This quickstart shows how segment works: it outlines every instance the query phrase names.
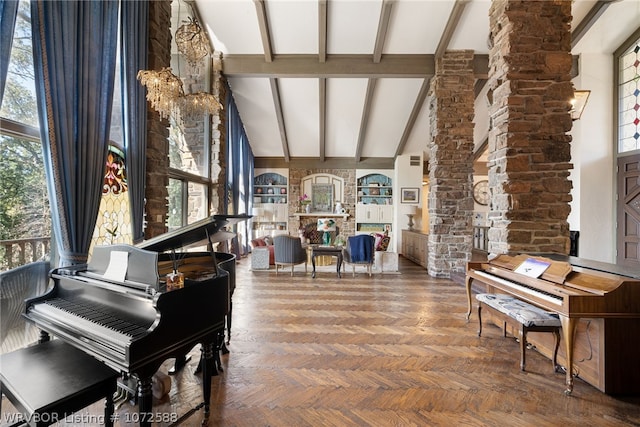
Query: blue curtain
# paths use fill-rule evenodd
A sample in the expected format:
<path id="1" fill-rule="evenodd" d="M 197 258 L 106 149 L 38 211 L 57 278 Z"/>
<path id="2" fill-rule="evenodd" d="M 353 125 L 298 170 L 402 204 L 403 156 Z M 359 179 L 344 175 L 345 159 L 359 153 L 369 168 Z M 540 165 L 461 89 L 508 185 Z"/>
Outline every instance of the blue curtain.
<path id="1" fill-rule="evenodd" d="M 123 129 L 131 220 L 133 242 L 137 243 L 143 240 L 144 236 L 143 224 L 144 212 L 146 164 L 147 130 L 147 106 L 144 87 L 137 80 L 137 70 L 147 69 L 147 50 L 149 5 L 147 1 L 126 0 L 121 2 L 121 38 L 122 36 L 120 59 L 121 68 L 123 100 Z"/>
<path id="2" fill-rule="evenodd" d="M 52 216 L 52 226 L 60 258 L 59 265 L 63 266 L 86 262 L 98 212 L 105 167 L 111 118 L 116 57 L 118 22 L 118 2 L 113 0 L 97 1 L 55 1 L 31 0 L 31 11 L 36 89 L 41 135 Z"/>
<path id="3" fill-rule="evenodd" d="M 228 125 L 227 138 L 227 156 L 226 160 L 227 168 L 226 192 L 225 196 L 227 201 L 230 201 L 233 207 L 233 212 L 226 212 L 230 214 L 251 213 L 252 201 L 252 190 L 254 159 L 246 133 L 229 86 L 227 84 L 227 121 Z M 240 231 L 241 240 L 234 239 L 234 251 L 238 258 L 247 247 L 250 240 L 248 223 L 244 222 Z"/>
<path id="4" fill-rule="evenodd" d="M 7 75 L 13 39 L 13 36 L 19 1 L 15 0 L 0 0 L 0 106 L 2 102 Z"/>

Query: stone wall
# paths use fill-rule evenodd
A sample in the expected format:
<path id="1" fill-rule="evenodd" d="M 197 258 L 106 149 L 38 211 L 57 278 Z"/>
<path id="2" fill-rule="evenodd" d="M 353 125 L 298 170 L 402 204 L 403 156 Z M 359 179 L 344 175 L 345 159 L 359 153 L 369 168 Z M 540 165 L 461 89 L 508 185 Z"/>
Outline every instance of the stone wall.
<path id="1" fill-rule="evenodd" d="M 336 175 L 344 180 L 344 200 L 341 200 L 343 206 L 350 214 L 347 220 L 337 219 L 337 224 L 340 229 L 340 235 L 347 236 L 355 234 L 356 176 L 355 169 L 309 169 L 289 168 L 289 223 L 288 221 L 289 234 L 296 235 L 299 228 L 309 223 L 315 223 L 316 218 L 304 218 L 299 219 L 293 215 L 299 211 L 299 205 L 298 201 L 301 194 L 301 187 L 302 179 L 308 175 L 322 173 Z"/>
<path id="2" fill-rule="evenodd" d="M 146 186 L 145 191 L 146 203 L 145 207 L 146 217 L 145 240 L 166 233 L 168 188 L 168 169 L 169 165 L 168 148 L 169 124 L 167 120 L 161 120 L 158 113 L 148 105 L 147 110 L 147 122 L 148 128 Z M 170 26 L 171 8 L 171 0 L 149 1 L 149 42 L 148 65 L 149 69 L 159 70 L 170 65 L 171 55 L 171 32 L 167 30 Z"/>
<path id="3" fill-rule="evenodd" d="M 570 209 L 572 184 L 569 180 L 571 135 L 566 134 L 572 127 L 568 101 L 574 96 L 570 73 L 572 64 L 571 51 L 571 0 L 537 1 L 495 0 L 490 8 L 490 27 L 493 46 L 490 50 L 488 88 L 490 125 L 489 138 L 489 185 L 491 193 L 489 253 L 540 252 L 569 253 L 569 229 L 567 220 Z"/>
<path id="4" fill-rule="evenodd" d="M 161 120 L 158 113 L 148 105 L 147 111 L 148 135 L 147 143 L 146 204 L 146 218 L 145 239 L 166 233 L 167 229 L 169 169 L 169 120 Z M 226 204 L 224 200 L 224 177 L 226 173 L 225 157 L 226 125 L 224 118 L 226 110 L 222 110 L 212 115 L 210 125 L 204 120 L 186 120 L 183 127 L 185 140 L 188 149 L 181 161 L 197 163 L 200 168 L 209 169 L 211 180 L 208 193 L 210 214 L 224 212 Z M 171 0 L 160 0 L 149 3 L 149 69 L 159 70 L 171 66 Z M 226 92 L 223 78 L 220 72 L 220 60 L 216 56 L 212 62 L 211 73 L 212 93 L 216 94 L 221 103 L 225 106 Z M 185 78 L 185 89 L 186 93 L 206 90 L 203 79 L 182 73 L 180 77 Z M 205 154 L 203 149 L 207 144 L 211 146 L 209 164 L 202 164 Z"/>
<path id="5" fill-rule="evenodd" d="M 436 61 L 436 73 L 431 82 L 429 109 L 431 134 L 427 145 L 430 153 L 429 190 L 429 244 L 428 267 L 429 275 L 436 277 L 450 277 L 451 273 L 466 271 L 466 263 L 470 258 L 472 246 L 472 221 L 474 205 L 472 197 L 474 106 L 474 88 L 473 51 L 449 51 Z"/>
<path id="6" fill-rule="evenodd" d="M 224 197 L 226 172 L 227 168 L 226 163 L 226 148 L 227 132 L 226 109 L 222 109 L 211 116 L 211 122 L 210 143 L 211 147 L 210 170 L 212 181 L 212 185 L 210 193 L 209 205 L 211 213 L 226 213 L 226 205 Z M 227 91 L 226 81 L 221 72 L 221 64 L 219 55 L 214 55 L 212 71 L 212 92 L 224 107 L 225 107 L 228 94 Z"/>

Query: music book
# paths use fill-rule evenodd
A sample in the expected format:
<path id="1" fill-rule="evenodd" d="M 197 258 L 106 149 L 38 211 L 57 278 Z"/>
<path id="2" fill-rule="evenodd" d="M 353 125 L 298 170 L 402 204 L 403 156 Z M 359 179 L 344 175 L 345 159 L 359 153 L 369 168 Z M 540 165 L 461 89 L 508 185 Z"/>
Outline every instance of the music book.
<path id="1" fill-rule="evenodd" d="M 536 278 L 540 277 L 547 269 L 551 264 L 548 262 L 532 258 L 528 258 L 520 264 L 514 271 L 515 272 L 529 277 Z"/>

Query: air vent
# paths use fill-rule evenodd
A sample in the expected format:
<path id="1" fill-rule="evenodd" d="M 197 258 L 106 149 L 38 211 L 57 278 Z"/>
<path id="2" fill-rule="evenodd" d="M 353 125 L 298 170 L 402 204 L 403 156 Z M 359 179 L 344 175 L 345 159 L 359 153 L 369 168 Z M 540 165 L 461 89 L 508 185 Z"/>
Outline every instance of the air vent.
<path id="1" fill-rule="evenodd" d="M 410 166 L 420 166 L 420 156 L 410 156 Z"/>

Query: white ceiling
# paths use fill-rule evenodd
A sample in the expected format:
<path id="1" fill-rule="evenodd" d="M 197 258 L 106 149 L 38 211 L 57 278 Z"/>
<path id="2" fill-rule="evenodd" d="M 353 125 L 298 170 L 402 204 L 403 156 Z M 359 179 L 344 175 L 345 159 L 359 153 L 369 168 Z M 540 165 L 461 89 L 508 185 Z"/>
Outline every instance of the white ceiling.
<path id="1" fill-rule="evenodd" d="M 222 52 L 224 73 L 228 78 L 255 157 L 283 158 L 287 160 L 345 158 L 359 161 L 370 158 L 394 158 L 397 154 L 418 153 L 426 149 L 429 127 L 423 84 L 433 71 L 433 57 L 444 49 L 472 49 L 486 58 L 489 31 L 488 14 L 491 1 L 485 0 L 216 0 L 194 0 L 197 12 L 217 51 Z M 574 32 L 580 22 L 591 23 L 573 49 L 574 56 L 584 52 L 613 52 L 640 24 L 640 0 L 624 0 L 615 2 L 576 0 L 573 4 Z M 592 17 L 589 12 L 602 6 L 600 13 Z"/>

